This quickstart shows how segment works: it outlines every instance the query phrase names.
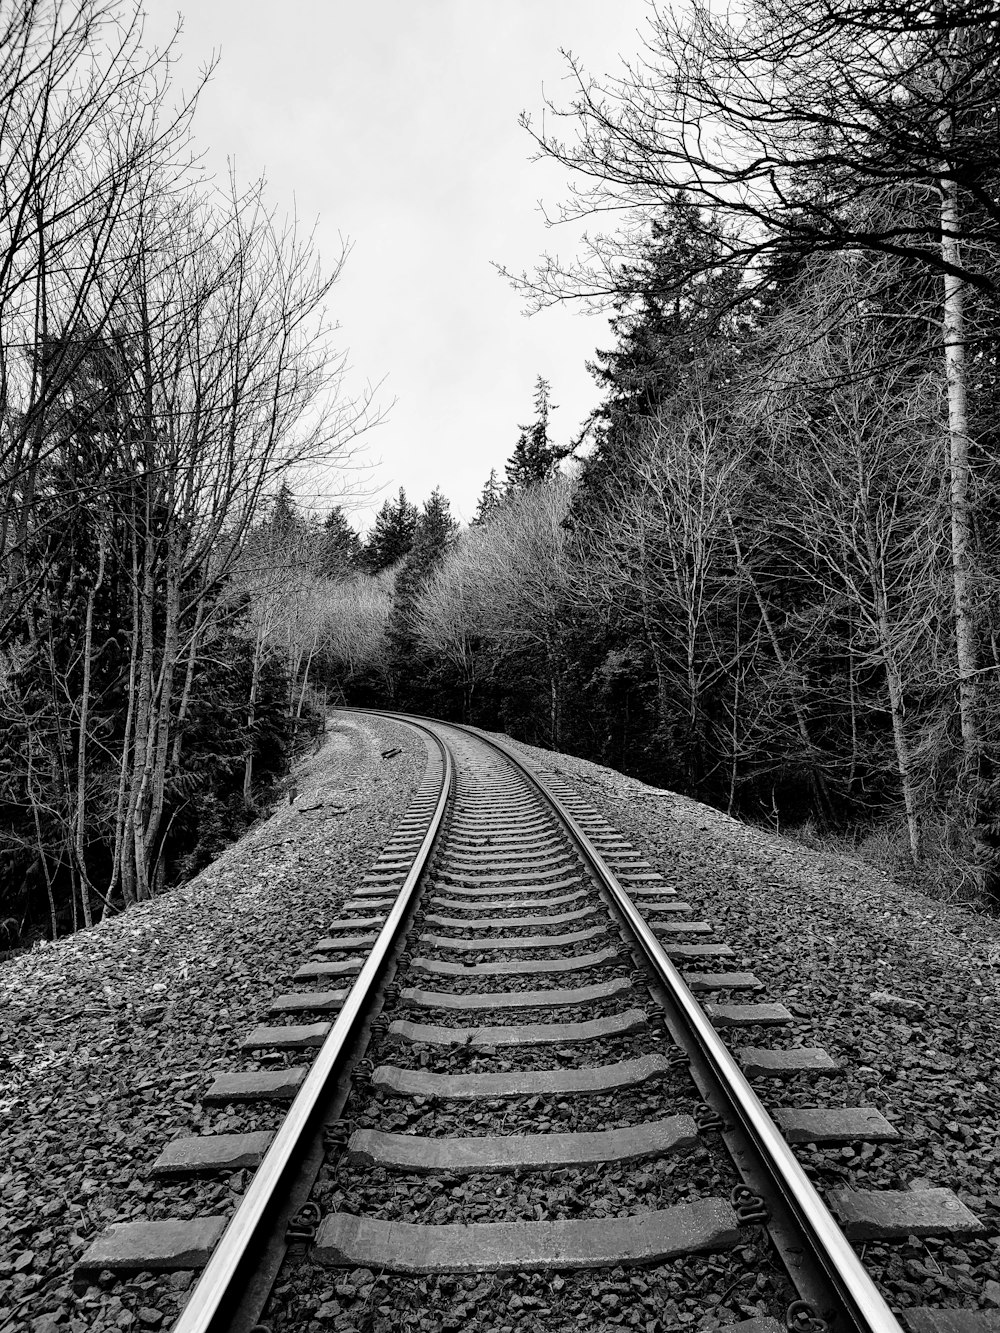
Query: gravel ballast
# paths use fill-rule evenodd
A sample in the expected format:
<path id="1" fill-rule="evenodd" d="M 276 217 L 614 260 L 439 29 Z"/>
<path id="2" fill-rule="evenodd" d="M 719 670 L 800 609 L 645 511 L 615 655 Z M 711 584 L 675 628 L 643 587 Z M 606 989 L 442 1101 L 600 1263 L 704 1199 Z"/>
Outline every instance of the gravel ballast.
<path id="1" fill-rule="evenodd" d="M 184 1183 L 156 1181 L 148 1171 L 164 1144 L 179 1135 L 273 1129 L 282 1117 L 280 1106 L 204 1108 L 199 1100 L 216 1073 L 305 1063 L 309 1052 L 257 1057 L 239 1048 L 277 994 L 338 917 L 402 817 L 423 769 L 426 750 L 416 734 L 387 720 L 337 715 L 322 751 L 299 766 L 297 795 L 191 883 L 76 937 L 36 950 L 1 967 L 4 1130 L 0 1134 L 0 1333 L 170 1328 L 192 1275 L 100 1280 L 74 1294 L 72 1263 L 109 1221 L 231 1213 L 250 1174 Z M 1000 1311 L 1000 1029 L 997 998 L 1000 929 L 994 919 L 905 890 L 871 868 L 741 824 L 710 808 L 581 760 L 517 745 L 543 779 L 589 803 L 735 952 L 730 959 L 692 961 L 691 968 L 753 971 L 765 988 L 706 997 L 715 1002 L 780 1002 L 793 1013 L 788 1026 L 723 1030 L 730 1047 L 824 1046 L 844 1070 L 836 1077 L 755 1078 L 765 1105 L 876 1107 L 901 1135 L 897 1142 L 830 1148 L 794 1148 L 820 1190 L 951 1187 L 987 1226 L 982 1238 L 868 1244 L 863 1255 L 892 1303 Z M 751 1229 L 735 1254 L 667 1263 L 651 1270 L 420 1279 L 385 1278 L 365 1270 L 318 1273 L 303 1293 L 294 1288 L 295 1265 L 281 1276 L 270 1316 L 278 1330 L 471 1328 L 509 1333 L 577 1328 L 708 1329 L 782 1308 L 791 1295 L 762 1237 Z M 660 1162 L 518 1177 L 440 1178 L 327 1169 L 319 1187 L 327 1207 L 432 1221 L 614 1215 L 672 1203 L 687 1192 L 671 1163 Z M 667 1080 L 613 1097 L 499 1099 L 469 1107 L 424 1099 L 355 1098 L 354 1123 L 409 1132 L 483 1134 L 604 1129 L 662 1115 L 665 1097 L 678 1110 L 692 1108 L 692 1086 L 672 1071 Z M 375 1045 L 378 1059 L 454 1072 L 605 1062 L 664 1047 L 659 1036 L 561 1046 L 555 1052 L 447 1050 L 384 1039 Z M 584 976 L 507 977 L 503 986 L 534 990 L 619 976 L 628 964 L 622 959 Z M 416 978 L 409 982 L 457 992 L 493 990 L 496 977 Z M 727 1185 L 705 1159 L 699 1194 Z M 562 1013 L 521 1011 L 509 1021 L 552 1021 Z M 411 1009 L 407 1017 L 448 1024 L 458 1020 Z"/>
<path id="2" fill-rule="evenodd" d="M 336 715 L 319 752 L 300 763 L 295 774 L 297 794 L 189 883 L 95 927 L 7 962 L 0 969 L 3 1128 L 0 1144 L 0 1329 L 46 1333 L 169 1327 L 192 1277 L 188 1274 L 101 1283 L 74 1294 L 71 1268 L 91 1239 L 110 1222 L 200 1213 L 230 1214 L 246 1183 L 246 1172 L 218 1181 L 172 1184 L 152 1179 L 148 1170 L 166 1142 L 182 1134 L 272 1129 L 282 1119 L 281 1107 L 203 1108 L 199 1099 L 215 1073 L 260 1068 L 239 1046 L 291 975 L 364 876 L 405 811 L 426 763 L 426 748 L 417 733 L 388 720 Z M 387 760 L 380 753 L 395 746 L 402 752 Z"/>
<path id="3" fill-rule="evenodd" d="M 872 866 L 745 825 L 712 808 L 574 757 L 512 743 L 553 790 L 581 798 L 676 888 L 737 953 L 725 966 L 753 971 L 765 985 L 754 1000 L 784 1002 L 796 1020 L 782 1030 L 724 1029 L 725 1041 L 737 1051 L 744 1046 L 823 1046 L 843 1068 L 843 1077 L 754 1080 L 765 1106 L 872 1106 L 881 1111 L 901 1136 L 896 1143 L 838 1148 L 795 1147 L 796 1153 L 819 1188 L 894 1189 L 949 1187 L 986 1224 L 982 1238 L 865 1245 L 864 1261 L 895 1306 L 932 1305 L 1000 1313 L 1000 925 L 994 917 L 902 887 Z"/>
<path id="4" fill-rule="evenodd" d="M 651 1228 L 673 1209 L 727 1210 L 736 1175 L 720 1142 L 710 1140 L 646 1163 L 549 1166 L 520 1162 L 507 1172 L 422 1173 L 328 1159 L 313 1194 L 332 1236 L 367 1235 L 373 1250 L 319 1243 L 280 1282 L 263 1318 L 273 1331 L 365 1328 L 384 1333 L 401 1328 L 556 1329 L 627 1326 L 656 1331 L 690 1324 L 717 1329 L 746 1317 L 783 1312 L 792 1295 L 788 1282 L 753 1250 L 753 1227 L 740 1236 L 742 1262 L 754 1265 L 748 1273 L 735 1256 L 694 1257 L 680 1265 L 649 1257 L 650 1270 L 624 1275 L 613 1265 L 636 1260 L 633 1246 L 616 1240 L 618 1224 L 649 1214 Z M 581 1041 L 569 1031 L 544 1046 L 442 1042 L 438 1037 L 401 1041 L 393 1009 L 387 1034 L 376 1038 L 367 1054 L 376 1068 L 370 1085 L 356 1081 L 343 1114 L 349 1126 L 430 1138 L 527 1134 L 558 1135 L 576 1127 L 651 1122 L 694 1110 L 699 1099 L 684 1067 L 662 1069 L 670 1037 L 654 1012 L 632 1036 Z M 409 1278 L 415 1261 L 395 1253 L 392 1226 L 404 1223 L 398 1240 L 415 1244 L 407 1228 L 457 1229 L 457 1243 L 465 1226 L 538 1229 L 521 1258 L 525 1270 L 535 1269 L 546 1228 L 567 1228 L 559 1247 L 568 1264 L 573 1227 L 600 1237 L 604 1261 L 586 1276 L 568 1271 L 547 1279 L 549 1299 L 541 1297 L 537 1272 L 504 1270 L 473 1309 L 460 1293 L 470 1288 Z M 520 931 L 507 944 L 503 921 L 488 926 L 489 947 L 468 951 L 489 960 L 474 989 L 514 993 L 537 989 L 541 976 L 529 961 L 581 959 L 577 974 L 551 973 L 555 986 L 607 979 L 608 962 L 617 974 L 632 964 L 595 886 L 584 894 L 612 949 L 594 956 L 595 940 L 546 938 L 535 948 L 514 951 Z M 454 849 L 481 810 L 512 785 L 503 760 L 459 736 L 453 742 L 459 769 L 459 798 L 429 879 L 440 886 Z M 611 1074 L 638 1064 L 659 1065 L 660 1073 L 610 1096 L 591 1093 L 576 1072 Z M 426 981 L 427 963 L 416 957 L 411 964 L 419 982 L 459 997 L 471 981 L 461 963 L 450 962 Z M 382 1292 L 376 1276 L 361 1269 L 332 1277 L 324 1256 L 371 1254 L 393 1274 Z M 509 894 L 537 896 L 539 878 L 529 851 L 502 868 Z M 484 832 L 471 845 L 484 878 L 498 875 L 494 849 L 507 847 L 499 835 Z M 619 1013 L 647 1003 L 645 989 L 629 980 L 617 1003 Z M 492 916 L 497 889 L 473 881 L 481 921 Z M 543 844 L 551 852 L 570 847 L 552 825 Z M 459 956 L 456 935 L 435 953 L 442 960 Z M 594 1016 L 586 1002 L 568 1015 L 570 1023 Z M 426 956 L 435 946 L 426 939 L 414 945 Z M 587 877 L 576 873 L 569 884 L 588 885 Z M 399 982 L 412 984 L 405 964 Z M 552 893 L 568 891 L 560 880 Z"/>

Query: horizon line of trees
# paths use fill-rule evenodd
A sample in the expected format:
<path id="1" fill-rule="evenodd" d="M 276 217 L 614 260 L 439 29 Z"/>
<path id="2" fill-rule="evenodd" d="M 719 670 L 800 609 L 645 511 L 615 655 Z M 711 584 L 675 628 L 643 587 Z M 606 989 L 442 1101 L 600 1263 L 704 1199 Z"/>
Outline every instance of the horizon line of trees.
<path id="1" fill-rule="evenodd" d="M 573 263 L 550 258 L 514 281 L 536 306 L 574 299 L 611 309 L 612 344 L 590 363 L 602 403 L 574 439 L 555 439 L 551 385 L 537 379 L 530 422 L 512 428 L 508 466 L 485 481 L 473 523 L 460 529 L 440 488 L 417 506 L 399 489 L 363 540 L 338 506 L 322 520 L 300 511 L 292 487 L 301 463 L 346 457 L 372 406 L 345 401 L 325 307 L 340 268 L 321 270 L 310 239 L 267 208 L 261 183 L 243 191 L 200 179 L 191 153 L 194 99 L 169 107 L 169 53 L 145 50 L 139 10 L 119 0 L 30 0 L 0 33 L 0 142 L 8 165 L 0 215 L 0 851 L 7 931 L 84 925 L 198 868 L 252 816 L 330 700 L 389 705 L 461 719 L 594 759 L 749 818 L 889 840 L 906 873 L 945 892 L 997 892 L 1000 857 L 1000 563 L 997 408 L 1000 397 L 1000 31 L 977 0 L 874 6 L 854 0 L 750 0 L 738 23 L 698 2 L 680 14 L 651 3 L 642 58 L 600 82 L 571 60 L 574 96 L 533 133 L 537 152 L 576 174 L 577 186 L 555 219 L 596 221 Z"/>
<path id="2" fill-rule="evenodd" d="M 450 541 L 405 607 L 417 653 L 394 659 L 387 631 L 370 645 L 371 678 L 346 674 L 347 688 L 478 722 L 610 763 L 741 814 L 846 830 L 896 829 L 900 864 L 946 891 L 996 889 L 1000 832 L 1000 578 L 997 424 L 1000 269 L 1000 31 L 978 0 L 872 5 L 855 0 L 752 1 L 735 18 L 698 3 L 678 12 L 652 3 L 639 59 L 598 80 L 568 56 L 572 95 L 566 107 L 550 103 L 541 129 L 523 119 L 539 153 L 576 176 L 573 191 L 550 220 L 593 224 L 572 262 L 547 256 L 534 274 L 509 275 L 535 308 L 570 300 L 611 308 L 614 342 L 590 366 L 604 395 L 575 466 L 518 485 L 487 482 L 479 521 Z M 516 445 L 526 460 L 531 434 L 522 429 Z M 403 614 L 390 596 L 385 618 Z"/>

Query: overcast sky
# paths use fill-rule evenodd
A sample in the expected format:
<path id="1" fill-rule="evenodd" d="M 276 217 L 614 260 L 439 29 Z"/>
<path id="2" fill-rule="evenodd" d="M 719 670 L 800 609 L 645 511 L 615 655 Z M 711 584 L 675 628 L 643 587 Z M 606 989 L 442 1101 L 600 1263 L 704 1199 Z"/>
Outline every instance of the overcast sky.
<path id="1" fill-rule="evenodd" d="M 385 423 L 366 438 L 372 471 L 356 484 L 382 491 L 356 509 L 356 522 L 366 523 L 383 498 L 401 485 L 419 502 L 439 483 L 459 516 L 468 520 L 491 466 L 500 469 L 516 442 L 518 423 L 530 420 L 534 378 L 541 373 L 552 383 L 556 438 L 570 439 L 598 398 L 583 361 L 609 340 L 605 320 L 556 309 L 525 319 L 520 298 L 489 266 L 492 259 L 517 270 L 531 266 L 545 249 L 572 249 L 572 236 L 545 228 L 536 201 L 554 203 L 563 195 L 560 172 L 550 163 L 530 163 L 531 141 L 517 123 L 520 111 L 541 112 L 543 91 L 558 100 L 567 89 L 559 47 L 570 48 L 596 74 L 617 69 L 618 55 L 638 52 L 646 0 L 231 0 L 191 0 L 183 16 L 181 84 L 214 49 L 222 59 L 198 109 L 195 132 L 212 168 L 223 171 L 230 156 L 243 180 L 267 171 L 272 202 L 318 224 L 319 249 L 333 260 L 344 237 L 354 245 L 332 305 L 350 356 L 352 389 L 382 380 L 381 400 L 396 400 Z M 150 35 L 160 36 L 176 6 L 156 0 L 148 14 Z"/>

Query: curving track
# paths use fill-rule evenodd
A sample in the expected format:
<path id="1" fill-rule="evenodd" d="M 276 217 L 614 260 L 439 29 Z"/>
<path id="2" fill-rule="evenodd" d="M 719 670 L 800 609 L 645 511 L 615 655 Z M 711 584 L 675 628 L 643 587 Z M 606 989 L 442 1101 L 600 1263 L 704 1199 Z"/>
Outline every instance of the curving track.
<path id="1" fill-rule="evenodd" d="M 872 1108 L 780 1109 L 780 1079 L 808 1074 L 829 1081 L 838 1071 L 823 1050 L 780 1043 L 790 1012 L 755 996 L 761 982 L 726 961 L 731 952 L 650 866 L 567 786 L 543 785 L 512 749 L 464 728 L 391 715 L 421 729 L 428 741 L 428 769 L 412 808 L 356 895 L 296 976 L 307 988 L 273 998 L 269 1021 L 247 1037 L 247 1050 L 270 1053 L 278 1068 L 216 1081 L 207 1098 L 219 1102 L 293 1096 L 285 1124 L 267 1144 L 237 1144 L 226 1134 L 176 1141 L 165 1150 L 164 1172 L 228 1170 L 255 1150 L 261 1163 L 235 1217 L 112 1227 L 83 1257 L 81 1271 L 205 1266 L 176 1330 L 185 1333 L 252 1327 L 262 1313 L 273 1330 L 298 1328 L 335 1268 L 394 1274 L 398 1314 L 427 1274 L 509 1274 L 508 1297 L 524 1273 L 558 1273 L 563 1300 L 587 1300 L 587 1269 L 645 1271 L 621 1306 L 649 1311 L 657 1290 L 685 1293 L 684 1325 L 728 1301 L 734 1288 L 755 1296 L 743 1313 L 767 1311 L 802 1331 L 829 1326 L 892 1333 L 901 1326 L 800 1167 L 788 1143 L 861 1144 L 894 1138 L 892 1127 Z M 979 1223 L 947 1190 L 876 1196 L 844 1190 L 832 1203 L 854 1236 L 875 1239 L 974 1232 Z M 912 1333 L 972 1333 L 994 1327 L 987 1316 L 956 1325 L 954 1312 L 908 1311 Z M 741 1047 L 739 1064 L 718 1033 L 747 1028 L 762 1045 Z M 779 1108 L 767 1113 L 750 1083 L 769 1088 Z M 283 1262 L 279 1296 L 267 1298 Z"/>

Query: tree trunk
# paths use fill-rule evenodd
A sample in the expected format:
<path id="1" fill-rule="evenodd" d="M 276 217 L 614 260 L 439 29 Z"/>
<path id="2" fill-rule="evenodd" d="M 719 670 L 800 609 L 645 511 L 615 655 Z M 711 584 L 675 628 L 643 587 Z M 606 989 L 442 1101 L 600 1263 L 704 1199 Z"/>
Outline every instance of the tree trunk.
<path id="1" fill-rule="evenodd" d="M 294 719 L 297 725 L 300 721 L 308 685 L 308 681 L 315 652 L 315 644 L 305 658 L 305 664 L 302 670 L 302 677 Z"/>
<path id="2" fill-rule="evenodd" d="M 184 680 L 176 718 L 176 727 L 171 756 L 171 765 L 175 770 L 179 768 L 183 741 L 182 728 L 190 705 L 195 667 L 197 660 L 197 652 L 203 620 L 203 603 L 199 600 L 196 610 L 194 624 L 188 646 Z"/>
<path id="3" fill-rule="evenodd" d="M 915 867 L 919 865 L 922 852 L 922 841 L 917 796 L 908 741 L 905 733 L 903 691 L 899 673 L 893 660 L 886 659 L 885 664 L 892 719 L 893 735 L 906 819 L 911 860 Z"/>
<path id="4" fill-rule="evenodd" d="M 80 893 L 84 922 L 87 927 L 93 925 L 90 895 L 91 888 L 86 863 L 85 837 L 87 784 L 87 755 L 93 645 L 93 620 L 96 596 L 103 583 L 106 558 L 106 544 L 102 533 L 100 541 L 98 573 L 94 584 L 88 594 L 85 618 L 83 653 L 83 681 L 81 694 L 77 754 L 77 782 L 75 832 L 74 844 L 80 883 Z"/>
<path id="5" fill-rule="evenodd" d="M 58 938 L 58 919 L 52 878 L 49 869 L 39 811 L 39 801 L 36 797 L 33 776 L 33 763 L 34 745 L 29 728 L 27 738 L 27 781 L 26 788 L 33 815 L 39 860 L 46 886 L 52 936 L 53 941 Z"/>
<path id="6" fill-rule="evenodd" d="M 967 378 L 965 352 L 964 281 L 953 274 L 944 274 L 943 334 L 948 399 L 951 545 L 954 616 L 961 732 L 966 774 L 970 782 L 975 776 L 979 748 L 977 704 L 975 619 L 970 587 L 971 519 L 969 495 L 970 479 L 970 447 L 967 402 Z M 941 189 L 942 256 L 949 264 L 960 265 L 961 258 L 958 184 L 945 177 Z"/>
<path id="7" fill-rule="evenodd" d="M 244 806 L 248 812 L 254 809 L 252 790 L 254 750 L 254 728 L 256 717 L 256 703 L 258 695 L 260 673 L 263 655 L 263 640 L 258 636 L 255 646 L 247 711 L 247 740 L 245 749 L 243 791 Z"/>
<path id="8" fill-rule="evenodd" d="M 177 546 L 178 538 L 172 534 L 170 540 L 165 594 L 166 610 L 163 648 L 157 694 L 155 745 L 152 750 L 148 781 L 149 807 L 143 830 L 143 874 L 148 884 L 151 868 L 158 857 L 155 852 L 165 803 L 165 786 L 170 736 L 170 713 L 173 697 L 173 684 L 179 652 L 179 635 L 181 559 Z"/>
<path id="9" fill-rule="evenodd" d="M 154 556 L 150 525 L 147 521 L 143 581 L 140 597 L 140 658 L 133 758 L 123 855 L 123 882 L 130 884 L 136 900 L 148 898 L 148 886 L 145 882 L 143 846 L 143 809 L 148 789 L 148 778 L 152 762 L 152 750 L 155 743 L 153 684 L 154 630 L 153 601 L 155 592 L 153 568 Z"/>
<path id="10" fill-rule="evenodd" d="M 741 674 L 737 668 L 734 672 L 731 741 L 730 772 L 727 813 L 732 816 L 734 808 L 738 774 L 738 727 Z M 735 613 L 735 641 L 737 652 L 741 658 L 742 630 L 742 598 L 737 590 Z"/>
<path id="11" fill-rule="evenodd" d="M 853 640 L 853 622 L 849 613 L 848 620 L 847 663 L 851 738 L 851 756 L 847 784 L 848 794 L 853 797 L 857 774 L 858 754 L 858 710 L 857 687 L 855 672 L 855 659 L 852 646 Z"/>
<path id="12" fill-rule="evenodd" d="M 919 866 L 922 853 L 922 840 L 919 809 L 912 757 L 905 729 L 905 703 L 902 673 L 897 662 L 895 644 L 890 621 L 887 591 L 883 581 L 884 565 L 879 558 L 877 540 L 866 515 L 864 521 L 864 536 L 869 559 L 870 577 L 880 655 L 885 672 L 891 712 L 894 744 L 906 820 L 911 861 L 915 867 Z"/>
<path id="13" fill-rule="evenodd" d="M 134 902 L 134 878 L 127 869 L 126 849 L 126 831 L 128 827 L 128 797 L 130 789 L 129 777 L 134 759 L 134 734 L 137 698 L 136 683 L 140 658 L 141 634 L 138 534 L 133 509 L 133 521 L 131 527 L 132 551 L 132 626 L 130 646 L 126 718 L 122 746 L 116 810 L 113 862 L 105 904 L 109 901 L 120 878 L 124 901 L 128 904 Z"/>

